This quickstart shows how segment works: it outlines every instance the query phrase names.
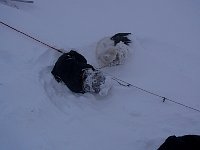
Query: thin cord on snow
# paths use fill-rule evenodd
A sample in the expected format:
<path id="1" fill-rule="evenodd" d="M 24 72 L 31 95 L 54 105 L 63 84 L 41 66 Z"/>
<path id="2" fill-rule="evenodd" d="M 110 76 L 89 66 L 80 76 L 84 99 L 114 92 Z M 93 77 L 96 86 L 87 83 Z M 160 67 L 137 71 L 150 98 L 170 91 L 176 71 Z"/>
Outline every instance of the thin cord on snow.
<path id="1" fill-rule="evenodd" d="M 123 86 L 129 87 L 133 87 L 142 91 L 150 94 L 163 99 L 163 102 L 167 101 L 166 100 L 182 106 L 196 111 L 199 112 L 200 112 L 200 110 L 186 105 L 178 102 L 176 101 L 165 97 L 149 91 L 134 85 L 129 83 L 117 78 L 112 76 L 113 81 L 114 80 L 119 84 Z M 30 38 L 50 48 L 54 50 L 55 50 L 60 53 L 65 53 L 59 49 L 58 49 L 43 42 L 23 32 L 5 23 L 1 21 L 0 22 L 1 24 L 21 34 L 25 35 L 25 36 Z"/>
<path id="2" fill-rule="evenodd" d="M 134 85 L 130 83 L 124 81 L 115 77 L 111 76 L 111 78 L 119 84 L 126 87 L 133 87 L 139 90 L 155 96 L 160 98 L 164 101 L 162 102 L 169 101 L 171 102 L 182 106 L 195 111 L 200 112 L 200 110 L 184 104 L 168 98 L 155 93 L 149 91 Z"/>
<path id="3" fill-rule="evenodd" d="M 43 42 L 25 33 L 7 24 L 1 21 L 0 22 L 1 24 L 19 33 L 25 35 L 25 36 L 30 38 L 48 47 L 59 52 L 60 53 L 65 53 L 59 49 L 55 48 L 56 47 L 50 46 L 50 45 Z"/>
<path id="4" fill-rule="evenodd" d="M 111 66 L 112 65 L 108 64 L 100 67 L 96 67 L 96 69 L 100 70 Z M 114 66 L 118 66 L 122 64 L 117 64 Z"/>

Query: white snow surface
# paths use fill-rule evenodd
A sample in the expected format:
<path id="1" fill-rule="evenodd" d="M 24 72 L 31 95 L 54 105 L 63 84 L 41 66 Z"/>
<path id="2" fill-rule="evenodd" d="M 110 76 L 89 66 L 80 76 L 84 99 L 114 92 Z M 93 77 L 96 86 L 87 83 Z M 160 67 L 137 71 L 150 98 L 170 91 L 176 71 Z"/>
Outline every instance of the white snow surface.
<path id="1" fill-rule="evenodd" d="M 91 94 L 74 94 L 65 86 L 56 82 L 50 72 L 54 63 L 61 54 L 24 36 L 0 24 L 0 145 L 0 150 L 156 150 L 164 141 L 170 135 L 200 134 L 200 112 L 167 101 L 163 103 L 161 98 L 149 94 L 132 87 L 127 88 L 115 83 L 108 96 L 102 97 Z M 96 66 L 95 49 L 97 42 L 104 37 L 113 35 L 119 32 L 132 32 L 133 46 L 128 60 L 122 65 L 103 69 L 103 71 L 115 77 L 155 93 L 200 110 L 200 66 L 200 18 L 200 2 L 196 0 L 126 0 L 122 1 L 116 0 L 87 0 L 83 1 L 79 0 L 35 0 L 33 4 L 27 4 L 16 2 L 17 8 L 10 7 L 0 2 L 0 20 L 41 40 L 53 46 L 67 51 L 71 48 L 75 48 L 86 57 L 89 63 Z"/>

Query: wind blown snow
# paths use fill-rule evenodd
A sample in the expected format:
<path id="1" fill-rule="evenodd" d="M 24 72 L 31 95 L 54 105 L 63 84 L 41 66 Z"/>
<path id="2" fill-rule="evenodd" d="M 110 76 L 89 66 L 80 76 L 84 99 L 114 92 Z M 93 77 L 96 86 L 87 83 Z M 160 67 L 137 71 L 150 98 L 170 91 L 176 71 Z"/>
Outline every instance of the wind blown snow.
<path id="1" fill-rule="evenodd" d="M 56 82 L 50 72 L 55 62 L 61 54 L 22 35 L 0 24 L 0 145 L 0 149 L 5 150 L 93 150 L 156 150 L 169 135 L 200 134 L 200 113 L 182 106 L 167 101 L 163 103 L 162 99 L 141 91 L 133 87 L 124 87 L 115 82 L 111 90 L 107 96 L 103 97 L 93 94 L 74 94 L 64 85 Z M 0 20 L 53 46 L 68 51 L 73 48 L 86 57 L 89 63 L 95 66 L 98 64 L 95 55 L 96 44 L 101 39 L 119 32 L 132 32 L 133 45 L 130 50 L 130 54 L 123 65 L 104 68 L 102 71 L 110 75 L 150 91 L 174 100 L 178 102 L 200 110 L 200 66 L 200 29 L 200 2 L 196 0 L 167 1 L 153 0 L 132 0 L 118 1 L 114 0 L 106 1 L 88 0 L 82 1 L 62 0 L 58 1 L 48 0 L 35 0 L 33 4 L 26 4 L 22 2 L 12 2 L 16 7 L 10 7 L 4 0 L 0 0 Z"/>

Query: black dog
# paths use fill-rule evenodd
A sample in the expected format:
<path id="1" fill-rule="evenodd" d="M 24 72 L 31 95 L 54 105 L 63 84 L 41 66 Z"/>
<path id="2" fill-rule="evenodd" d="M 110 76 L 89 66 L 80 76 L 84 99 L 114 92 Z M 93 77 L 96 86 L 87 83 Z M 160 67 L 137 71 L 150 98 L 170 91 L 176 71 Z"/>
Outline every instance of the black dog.
<path id="1" fill-rule="evenodd" d="M 183 136 L 178 136 L 180 137 L 172 136 L 168 137 L 165 141 L 158 149 L 159 150 L 200 150 L 200 136 L 198 135 L 185 135 Z"/>
<path id="2" fill-rule="evenodd" d="M 84 69 L 90 68 L 93 70 L 94 70 L 93 66 L 89 64 L 87 64 L 87 60 L 80 54 L 75 51 L 71 50 L 70 52 L 66 53 L 65 53 L 61 56 L 59 58 L 55 64 L 55 65 L 52 71 L 51 72 L 58 83 L 59 82 L 64 82 L 68 88 L 72 91 L 76 93 L 85 93 L 84 89 L 83 88 L 83 75 Z"/>

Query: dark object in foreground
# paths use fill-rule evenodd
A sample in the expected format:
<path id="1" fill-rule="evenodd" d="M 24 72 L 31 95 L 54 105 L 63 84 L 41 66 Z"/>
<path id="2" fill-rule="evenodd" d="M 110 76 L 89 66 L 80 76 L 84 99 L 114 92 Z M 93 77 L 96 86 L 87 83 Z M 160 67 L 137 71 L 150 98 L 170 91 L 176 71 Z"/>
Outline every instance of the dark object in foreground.
<path id="1" fill-rule="evenodd" d="M 88 92 L 97 93 L 101 95 L 106 95 L 108 91 L 110 88 L 106 81 L 106 78 L 101 71 L 97 70 L 94 69 L 92 65 L 88 64 L 87 65 L 87 60 L 80 54 L 75 51 L 71 50 L 71 51 L 60 56 L 55 64 L 54 68 L 51 72 L 57 82 L 64 82 L 64 83 L 72 92 L 79 93 L 84 93 Z"/>
<path id="2" fill-rule="evenodd" d="M 185 135 L 183 136 L 178 136 L 180 137 L 172 136 L 168 137 L 165 141 L 158 149 L 159 150 L 200 150 L 200 136 L 198 135 Z"/>

